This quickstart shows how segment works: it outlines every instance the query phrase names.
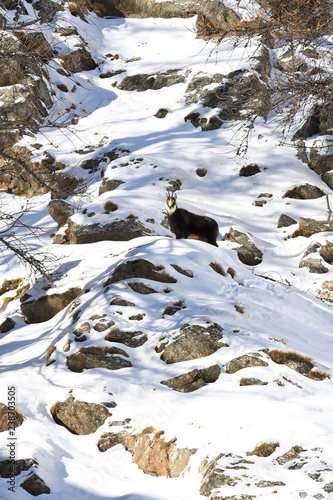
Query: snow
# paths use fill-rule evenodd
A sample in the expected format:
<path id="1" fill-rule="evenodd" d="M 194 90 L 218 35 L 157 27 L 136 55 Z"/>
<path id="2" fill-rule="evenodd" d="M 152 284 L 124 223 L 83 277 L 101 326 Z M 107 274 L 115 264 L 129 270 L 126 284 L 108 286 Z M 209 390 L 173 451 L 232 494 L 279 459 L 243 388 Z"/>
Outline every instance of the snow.
<path id="1" fill-rule="evenodd" d="M 77 88 L 64 96 L 54 86 L 58 99 L 52 112 L 53 120 L 65 120 L 69 102 L 75 103 L 79 122 L 61 128 L 46 126 L 34 137 L 26 137 L 20 143 L 31 146 L 36 161 L 46 150 L 80 177 L 89 175 L 78 166 L 83 160 L 95 157 L 90 146 L 101 154 L 114 148 L 128 149 L 128 153 L 105 165 L 105 177 L 125 181 L 116 191 L 99 196 L 100 172 L 91 175 L 92 181 L 86 193 L 67 200 L 79 208 L 72 220 L 83 224 L 111 222 L 113 214 L 103 214 L 103 205 L 109 198 L 119 206 L 115 216 L 124 218 L 133 212 L 140 220 L 155 219 L 149 226 L 158 234 L 123 242 L 107 241 L 84 245 L 52 245 L 50 236 L 57 228 L 45 209 L 50 196 L 39 197 L 25 218 L 50 230 L 35 244 L 59 258 L 58 278 L 48 293 L 79 285 L 85 290 L 78 298 L 81 312 L 79 324 L 89 320 L 93 314 L 108 315 L 120 329 L 145 331 L 149 339 L 141 348 L 126 348 L 133 366 L 112 372 L 104 369 L 86 370 L 82 373 L 69 372 L 65 359 L 81 346 L 73 340 L 73 312 L 70 305 L 44 324 L 24 324 L 17 300 L 10 302 L 0 321 L 12 316 L 16 323 L 15 329 L 0 336 L 0 402 L 7 403 L 7 386 L 16 387 L 17 406 L 26 418 L 22 426 L 16 429 L 18 458 L 35 457 L 39 464 L 37 472 L 51 489 L 48 499 L 200 500 L 201 475 L 198 471 L 201 461 L 224 453 L 220 467 L 230 466 L 229 454 L 245 457 L 259 442 L 279 442 L 279 448 L 267 459 L 253 456 L 249 480 L 222 489 L 226 496 L 249 494 L 262 499 L 274 493 L 275 500 L 297 499 L 304 490 L 311 499 L 320 492 L 326 499 L 333 498 L 321 488 L 333 480 L 333 405 L 332 378 L 321 381 L 311 380 L 283 365 L 274 364 L 264 350 L 294 351 L 312 358 L 317 368 L 333 375 L 333 305 L 316 297 L 323 280 L 333 280 L 333 266 L 323 277 L 298 266 L 309 243 L 333 241 L 331 233 L 291 239 L 296 226 L 277 228 L 277 219 L 283 212 L 296 219 L 307 217 L 323 220 L 327 217 L 326 197 L 313 200 L 283 199 L 285 191 L 299 184 L 315 184 L 331 197 L 330 188 L 296 156 L 295 148 L 282 144 L 282 136 L 274 120 L 257 121 L 250 135 L 249 146 L 243 158 L 235 155 L 245 129 L 239 124 L 225 123 L 219 130 L 204 132 L 183 119 L 189 112 L 212 113 L 198 105 L 184 105 L 185 82 L 155 91 L 125 92 L 112 85 L 128 75 L 179 69 L 188 70 L 188 82 L 196 73 L 224 74 L 251 66 L 258 42 L 231 50 L 227 41 L 220 45 L 195 38 L 195 19 L 101 19 L 90 13 L 88 24 L 65 11 L 57 14 L 57 25 L 76 27 L 100 67 L 75 75 L 75 82 L 50 68 L 52 82 Z M 102 433 L 110 431 L 109 422 L 130 418 L 133 433 L 150 426 L 163 431 L 166 440 L 176 437 L 178 447 L 197 448 L 186 471 L 178 478 L 152 477 L 140 471 L 129 453 L 120 444 L 101 454 L 96 445 Z M 177 240 L 160 224 L 165 216 L 164 195 L 171 179 L 180 179 L 179 206 L 215 218 L 223 236 L 231 227 L 249 233 L 264 255 L 262 263 L 251 269 L 237 260 L 236 244 L 218 239 L 218 249 L 199 241 Z M 184 323 L 204 325 L 215 322 L 223 327 L 223 341 L 229 345 L 206 357 L 166 366 L 154 349 L 163 335 L 171 338 Z M 96 403 L 116 401 L 111 418 L 92 435 L 76 436 L 54 423 L 50 409 L 56 401 L 64 401 L 70 392 L 78 400 Z M 166 294 L 166 283 L 147 282 L 157 293 L 146 295 L 135 294 L 122 280 L 106 291 L 103 285 L 118 264 L 141 258 L 161 266 L 177 280 Z M 222 373 L 216 382 L 187 395 L 172 390 L 159 382 L 193 370 L 207 367 L 218 363 Z M 270 365 L 227 374 L 224 365 L 235 357 L 256 352 Z M 296 445 L 307 450 L 307 464 L 297 471 L 273 461 Z M 0 282 L 18 277 L 30 278 L 5 249 L 0 264 Z M 25 500 L 31 496 L 18 486 L 25 477 L 24 471 L 16 480 L 16 493 L 9 492 L 6 480 L 0 479 L 0 498 Z M 262 172 L 250 178 L 239 177 L 240 166 L 255 162 Z M 56 37 L 62 54 L 75 45 L 75 39 L 49 33 L 48 37 Z M 174 315 L 162 317 L 165 307 L 181 299 L 188 306 Z M 269 383 L 264 386 L 239 387 L 242 376 L 259 378 Z M 111 298 L 118 294 L 136 304 L 131 307 L 110 306 Z M 285 482 L 285 487 L 257 488 L 254 483 L 260 479 Z M 109 345 L 98 332 L 93 331 L 84 345 Z M 218 274 L 208 265 L 212 262 L 235 271 L 235 276 Z M 7 432 L 0 434 L 0 454 L 7 459 Z M 262 208 L 252 205 L 261 193 L 273 193 Z M 127 71 L 106 79 L 98 78 L 101 72 L 119 69 Z M 46 351 L 52 344 L 57 346 L 50 365 L 46 366 Z M 172 265 L 193 271 L 193 279 L 176 272 Z M 161 106 L 170 110 L 163 120 L 153 116 Z M 308 474 L 320 471 L 323 482 L 315 482 Z M 0 192 L 2 204 L 7 207 L 12 197 Z M 130 315 L 145 314 L 143 321 L 129 321 Z M 208 169 L 203 179 L 196 175 L 198 166 Z M 67 339 L 72 339 L 70 352 L 62 351 Z M 120 55 L 118 59 L 106 58 L 106 54 Z M 245 312 L 236 311 L 239 304 Z"/>

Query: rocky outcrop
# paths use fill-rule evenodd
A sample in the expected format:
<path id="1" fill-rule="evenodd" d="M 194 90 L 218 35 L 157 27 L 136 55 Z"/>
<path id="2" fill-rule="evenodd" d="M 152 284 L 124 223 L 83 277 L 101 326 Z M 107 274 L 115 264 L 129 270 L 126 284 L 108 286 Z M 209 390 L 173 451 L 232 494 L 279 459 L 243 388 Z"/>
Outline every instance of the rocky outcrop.
<path id="1" fill-rule="evenodd" d="M 69 217 L 73 215 L 75 211 L 74 207 L 62 200 L 51 200 L 48 204 L 47 209 L 50 215 L 55 221 L 58 225 L 58 229 L 59 228 L 66 224 Z"/>
<path id="2" fill-rule="evenodd" d="M 104 6 L 106 10 L 106 14 L 119 17 L 136 17 L 140 18 L 157 17 L 163 18 L 182 17 L 180 18 L 192 17 L 200 12 L 200 1 L 192 0 L 176 0 L 171 2 L 167 0 L 158 1 L 154 0 L 100 0 L 100 4 Z"/>
<path id="3" fill-rule="evenodd" d="M 144 259 L 138 259 L 136 260 L 130 260 L 117 266 L 111 277 L 105 282 L 104 286 L 106 287 L 116 282 L 128 279 L 135 278 L 141 278 L 160 282 L 165 283 L 175 283 L 178 281 L 173 277 L 164 271 L 165 269 L 163 265 L 158 266 Z"/>
<path id="4" fill-rule="evenodd" d="M 141 347 L 148 339 L 147 335 L 141 331 L 123 331 L 117 328 L 113 328 L 108 333 L 105 338 L 105 340 L 112 342 L 120 343 L 132 348 Z"/>
<path id="5" fill-rule="evenodd" d="M 240 246 L 235 249 L 237 252 L 239 260 L 243 263 L 250 266 L 254 266 L 260 264 L 262 261 L 263 254 L 254 244 L 246 234 L 232 228 L 230 228 L 230 231 L 223 236 L 223 240 L 228 240 L 239 244 Z"/>
<path id="6" fill-rule="evenodd" d="M 128 359 L 128 355 L 124 350 L 117 347 L 83 347 L 77 352 L 67 357 L 67 365 L 69 369 L 74 372 L 80 373 L 87 369 L 100 368 L 104 368 L 110 370 L 118 370 L 124 368 L 131 367 L 132 365 Z"/>
<path id="7" fill-rule="evenodd" d="M 320 221 L 313 219 L 300 217 L 299 222 L 299 228 L 293 233 L 293 237 L 303 236 L 308 238 L 314 234 L 322 232 L 332 232 L 333 228 L 331 222 L 327 221 Z"/>
<path id="8" fill-rule="evenodd" d="M 71 395 L 63 402 L 58 402 L 53 405 L 50 410 L 53 418 L 56 423 L 63 426 L 74 434 L 81 435 L 85 435 L 93 433 L 101 426 L 110 415 L 110 414 L 106 407 L 100 404 L 90 403 L 75 400 Z"/>
<path id="9" fill-rule="evenodd" d="M 218 365 L 214 365 L 207 368 L 201 369 L 196 369 L 189 372 L 170 379 L 165 381 L 161 381 L 161 384 L 165 385 L 173 389 L 178 392 L 188 393 L 193 392 L 207 385 L 207 384 L 216 382 L 220 376 L 221 370 Z"/>
<path id="10" fill-rule="evenodd" d="M 176 335 L 170 340 L 162 337 L 156 349 L 157 353 L 161 353 L 161 359 L 168 364 L 176 363 L 200 358 L 208 356 L 212 354 L 222 347 L 227 347 L 227 344 L 221 342 L 222 336 L 222 327 L 216 324 L 212 324 L 207 327 L 205 327 L 198 325 L 184 325 Z"/>
<path id="11" fill-rule="evenodd" d="M 64 68 L 68 71 L 72 73 L 77 73 L 83 71 L 87 71 L 95 69 L 97 66 L 96 62 L 93 60 L 89 52 L 83 46 L 75 50 L 66 55 L 61 58 L 61 62 Z"/>
<path id="12" fill-rule="evenodd" d="M 185 82 L 185 76 L 182 70 L 173 69 L 175 70 L 169 70 L 165 72 L 161 72 L 154 74 L 149 75 L 145 74 L 142 74 L 130 76 L 126 76 L 118 86 L 119 89 L 126 91 L 135 91 L 142 92 L 148 90 L 158 90 L 164 87 L 168 87 L 176 84 Z"/>
<path id="13" fill-rule="evenodd" d="M 144 226 L 140 221 L 132 217 L 122 220 L 115 220 L 112 222 L 102 225 L 98 223 L 87 225 L 81 225 L 74 222 L 70 219 L 68 219 L 68 229 L 66 230 L 67 240 L 70 244 L 85 244 L 108 240 L 113 241 L 127 241 L 138 237 L 150 235 L 151 231 Z"/>
<path id="14" fill-rule="evenodd" d="M 11 476 L 15 476 L 20 475 L 22 471 L 26 471 L 33 467 L 35 468 L 38 464 L 36 460 L 32 458 L 25 459 L 14 460 L 9 459 L 0 461 L 0 478 L 10 478 Z"/>
<path id="15" fill-rule="evenodd" d="M 263 360 L 259 354 L 252 355 L 250 354 L 246 354 L 232 360 L 228 362 L 225 366 L 226 372 L 230 374 L 236 373 L 236 372 L 245 368 L 252 367 L 267 367 L 268 363 Z"/>
<path id="16" fill-rule="evenodd" d="M 304 199 L 314 199 L 319 198 L 324 196 L 324 192 L 322 190 L 315 186 L 308 184 L 303 184 L 305 185 L 297 186 L 289 190 L 283 195 L 283 198 Z"/>
<path id="17" fill-rule="evenodd" d="M 32 299 L 28 292 L 21 298 L 21 310 L 25 320 L 28 323 L 39 323 L 47 321 L 53 317 L 72 302 L 76 297 L 82 293 L 82 288 L 76 287 L 68 290 L 62 293 L 57 293 L 44 295 L 34 299 Z"/>
<path id="18" fill-rule="evenodd" d="M 133 460 L 138 466 L 142 470 L 147 474 L 157 477 L 163 476 L 172 478 L 179 477 L 181 473 L 187 466 L 191 457 L 196 451 L 195 449 L 177 448 L 175 439 L 168 441 L 161 437 L 164 432 L 162 431 L 157 432 L 154 428 L 147 428 L 139 434 L 129 436 L 124 443 L 127 450 L 131 452 Z"/>

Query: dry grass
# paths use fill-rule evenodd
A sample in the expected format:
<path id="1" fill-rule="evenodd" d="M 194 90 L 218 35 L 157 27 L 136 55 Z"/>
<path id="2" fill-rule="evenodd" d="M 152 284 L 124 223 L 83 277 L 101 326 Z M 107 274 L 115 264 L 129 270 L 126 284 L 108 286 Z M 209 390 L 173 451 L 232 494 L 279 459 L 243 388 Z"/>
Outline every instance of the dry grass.
<path id="1" fill-rule="evenodd" d="M 262 442 L 258 444 L 257 444 L 255 448 L 252 452 L 248 452 L 247 454 L 248 456 L 255 455 L 259 457 L 267 457 L 271 455 L 275 452 L 276 448 L 279 447 L 279 443 L 275 442 Z"/>
<path id="2" fill-rule="evenodd" d="M 275 363 L 279 364 L 283 364 L 291 368 L 305 376 L 311 379 L 320 381 L 330 377 L 330 375 L 324 371 L 316 369 L 314 362 L 311 358 L 295 352 L 289 351 L 288 352 L 277 350 L 273 350 L 268 352 L 268 354 Z"/>
<path id="3" fill-rule="evenodd" d="M 117 210 L 118 209 L 118 205 L 115 203 L 109 200 L 104 205 L 104 211 L 107 215 L 108 214 Z"/>

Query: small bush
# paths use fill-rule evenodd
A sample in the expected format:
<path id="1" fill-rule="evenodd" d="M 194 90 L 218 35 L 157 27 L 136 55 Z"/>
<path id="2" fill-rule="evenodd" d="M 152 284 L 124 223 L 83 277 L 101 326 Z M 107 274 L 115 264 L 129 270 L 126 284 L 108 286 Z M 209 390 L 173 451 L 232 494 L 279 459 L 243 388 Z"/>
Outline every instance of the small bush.
<path id="1" fill-rule="evenodd" d="M 104 211 L 107 215 L 108 214 L 117 210 L 118 208 L 117 204 L 111 201 L 107 201 L 104 205 Z"/>
<path id="2" fill-rule="evenodd" d="M 276 443 L 270 442 L 263 442 L 258 444 L 252 452 L 248 452 L 247 454 L 248 456 L 255 455 L 259 457 L 267 457 L 273 454 L 277 447 L 279 447 L 279 443 L 275 442 Z"/>

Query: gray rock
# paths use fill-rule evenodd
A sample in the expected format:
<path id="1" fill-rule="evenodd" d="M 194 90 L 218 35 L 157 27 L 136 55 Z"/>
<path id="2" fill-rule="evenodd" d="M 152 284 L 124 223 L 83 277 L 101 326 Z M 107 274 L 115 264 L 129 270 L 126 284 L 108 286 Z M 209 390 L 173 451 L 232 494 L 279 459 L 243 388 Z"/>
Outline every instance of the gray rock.
<path id="1" fill-rule="evenodd" d="M 161 381 L 161 384 L 166 385 L 176 391 L 186 393 L 192 392 L 197 390 L 201 388 L 210 383 L 215 382 L 219 378 L 221 371 L 220 367 L 218 365 L 214 365 L 207 368 L 198 370 L 198 369 L 193 370 L 185 374 L 169 379 L 165 381 Z"/>
<path id="2" fill-rule="evenodd" d="M 127 241 L 141 236 L 145 236 L 151 234 L 151 231 L 145 227 L 141 222 L 134 218 L 128 218 L 123 220 L 115 220 L 112 222 L 102 225 L 97 223 L 89 225 L 81 225 L 74 223 L 70 218 L 68 221 L 68 228 L 66 231 L 68 238 L 69 244 L 84 244 L 107 240 L 116 241 Z"/>
<path id="3" fill-rule="evenodd" d="M 161 339 L 160 345 L 156 348 L 157 352 L 162 352 L 161 358 L 165 363 L 170 364 L 204 357 L 212 354 L 222 347 L 227 347 L 227 344 L 221 342 L 222 336 L 222 328 L 218 325 L 214 324 L 207 327 L 196 325 L 191 326 L 185 325 L 180 329 L 180 333 L 176 336 L 175 340 L 167 345 L 163 344 L 163 339 Z"/>
<path id="4" fill-rule="evenodd" d="M 168 87 L 176 84 L 185 82 L 185 76 L 182 70 L 175 69 L 150 75 L 146 74 L 142 74 L 136 75 L 126 76 L 118 86 L 119 89 L 126 91 L 135 91 L 142 92 L 150 89 L 154 90 L 158 90 L 164 87 Z"/>
<path id="5" fill-rule="evenodd" d="M 246 354 L 232 360 L 228 362 L 225 366 L 227 373 L 232 374 L 242 369 L 250 367 L 256 367 L 260 366 L 265 367 L 269 364 L 263 360 L 259 355 L 252 355 Z"/>
<path id="6" fill-rule="evenodd" d="M 124 368 L 131 367 L 132 365 L 128 359 L 128 354 L 123 350 L 116 347 L 89 347 L 85 348 L 82 348 L 77 352 L 67 357 L 67 366 L 71 371 L 79 373 L 86 369 L 103 368 L 110 370 L 118 370 Z"/>

